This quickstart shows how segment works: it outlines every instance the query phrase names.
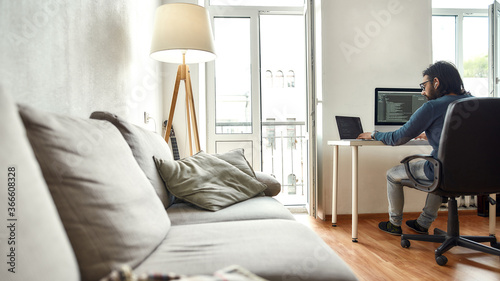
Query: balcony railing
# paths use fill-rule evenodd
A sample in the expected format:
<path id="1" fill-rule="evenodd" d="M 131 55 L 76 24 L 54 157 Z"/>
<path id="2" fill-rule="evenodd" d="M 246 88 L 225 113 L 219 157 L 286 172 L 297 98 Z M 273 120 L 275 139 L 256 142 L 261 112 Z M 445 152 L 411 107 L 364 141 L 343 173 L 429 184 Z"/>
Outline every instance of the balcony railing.
<path id="1" fill-rule="evenodd" d="M 273 174 L 281 184 L 282 189 L 276 199 L 286 205 L 305 205 L 307 202 L 308 190 L 308 146 L 309 146 L 305 122 L 291 119 L 286 121 L 277 121 L 267 120 L 262 123 L 262 172 Z M 217 133 L 243 133 L 248 132 L 252 124 L 248 122 L 217 122 Z"/>

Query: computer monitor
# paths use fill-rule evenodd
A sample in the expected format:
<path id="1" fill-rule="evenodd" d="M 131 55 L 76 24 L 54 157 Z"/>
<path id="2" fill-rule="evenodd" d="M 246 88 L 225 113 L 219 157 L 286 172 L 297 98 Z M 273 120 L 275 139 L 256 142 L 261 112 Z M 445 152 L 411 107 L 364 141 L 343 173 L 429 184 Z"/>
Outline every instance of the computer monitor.
<path id="1" fill-rule="evenodd" d="M 400 126 L 405 124 L 410 119 L 411 115 L 427 101 L 426 97 L 421 94 L 421 89 L 415 88 L 375 88 L 375 126 L 386 126 L 393 125 Z"/>

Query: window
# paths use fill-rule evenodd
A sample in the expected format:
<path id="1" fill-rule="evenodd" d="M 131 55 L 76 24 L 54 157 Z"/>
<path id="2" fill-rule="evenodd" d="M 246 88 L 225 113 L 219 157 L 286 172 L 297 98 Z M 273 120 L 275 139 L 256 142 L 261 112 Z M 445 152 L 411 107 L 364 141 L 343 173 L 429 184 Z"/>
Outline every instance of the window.
<path id="1" fill-rule="evenodd" d="M 432 36 L 433 50 L 433 61 L 443 60 L 451 62 L 455 64 L 460 72 L 464 83 L 465 89 L 471 92 L 475 96 L 488 96 L 488 22 L 487 9 L 491 1 L 459 1 L 433 0 Z"/>
<path id="2" fill-rule="evenodd" d="M 433 34 L 432 32 L 433 54 L 433 61 L 443 60 L 452 62 L 456 64 L 456 18 L 455 16 L 433 16 L 432 18 Z"/>
<path id="3" fill-rule="evenodd" d="M 273 75 L 272 71 L 268 70 L 266 70 L 265 75 L 265 87 L 268 88 L 272 88 L 273 86 Z"/>
<path id="4" fill-rule="evenodd" d="M 216 17 L 214 20 L 215 42 L 218 53 L 218 57 L 215 63 L 216 107 L 216 133 L 221 134 L 232 134 L 251 133 L 252 126 L 251 85 L 250 28 L 250 18 L 232 18 Z"/>
<path id="5" fill-rule="evenodd" d="M 304 5 L 304 0 L 244 0 L 246 1 L 238 0 L 210 0 L 210 5 L 229 6 L 284 6 L 303 7 Z"/>
<path id="6" fill-rule="evenodd" d="M 488 5 L 492 4 L 493 0 L 473 0 L 475 1 L 467 0 L 432 0 L 432 8 L 456 9 L 487 9 Z"/>
<path id="7" fill-rule="evenodd" d="M 289 70 L 287 74 L 287 87 L 292 88 L 296 87 L 295 86 L 295 72 L 293 70 Z"/>
<path id="8" fill-rule="evenodd" d="M 463 24 L 463 77 L 465 88 L 476 96 L 488 96 L 488 17 L 464 17 Z"/>
<path id="9" fill-rule="evenodd" d="M 275 87 L 279 88 L 283 88 L 284 86 L 284 75 L 282 71 L 280 70 L 278 70 L 276 76 L 276 82 L 274 83 Z"/>

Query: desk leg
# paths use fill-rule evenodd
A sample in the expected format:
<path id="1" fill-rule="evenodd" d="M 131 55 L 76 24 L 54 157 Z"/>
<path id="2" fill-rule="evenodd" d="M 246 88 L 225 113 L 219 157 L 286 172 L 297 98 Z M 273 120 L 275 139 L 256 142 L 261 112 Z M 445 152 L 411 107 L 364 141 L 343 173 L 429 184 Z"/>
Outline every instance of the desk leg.
<path id="1" fill-rule="evenodd" d="M 352 242 L 358 242 L 358 146 L 352 146 Z"/>
<path id="2" fill-rule="evenodd" d="M 491 235 L 495 235 L 496 221 L 496 205 L 493 205 L 488 203 L 489 207 L 489 234 Z M 490 194 L 489 196 L 494 200 L 496 200 L 496 194 Z M 499 204 L 499 202 L 496 203 Z"/>
<path id="3" fill-rule="evenodd" d="M 333 171 L 332 184 L 333 182 L 332 191 L 332 226 L 335 227 L 337 226 L 337 200 L 338 180 L 338 152 L 339 148 L 336 144 L 334 147 L 333 145 Z"/>

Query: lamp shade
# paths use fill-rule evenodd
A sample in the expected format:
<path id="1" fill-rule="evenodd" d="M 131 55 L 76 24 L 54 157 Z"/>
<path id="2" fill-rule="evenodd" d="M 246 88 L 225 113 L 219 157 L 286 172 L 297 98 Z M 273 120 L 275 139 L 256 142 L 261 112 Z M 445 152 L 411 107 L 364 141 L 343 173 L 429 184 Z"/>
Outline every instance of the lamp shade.
<path id="1" fill-rule="evenodd" d="M 156 9 L 153 35 L 150 56 L 154 59 L 160 61 L 174 63 L 183 63 L 183 53 L 185 53 L 185 63 L 199 63 L 214 60 L 216 56 L 210 19 L 208 12 L 205 8 L 194 4 L 180 3 L 162 5 Z"/>

